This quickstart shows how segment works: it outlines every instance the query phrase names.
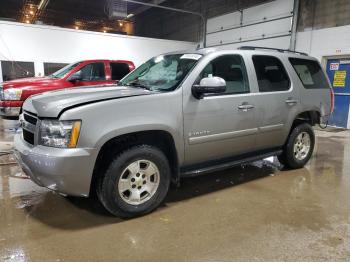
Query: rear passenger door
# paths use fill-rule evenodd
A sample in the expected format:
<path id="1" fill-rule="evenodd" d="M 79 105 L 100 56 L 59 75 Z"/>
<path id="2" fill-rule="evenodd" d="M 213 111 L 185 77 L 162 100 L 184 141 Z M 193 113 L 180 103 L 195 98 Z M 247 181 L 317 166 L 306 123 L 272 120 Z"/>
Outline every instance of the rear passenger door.
<path id="1" fill-rule="evenodd" d="M 289 132 L 289 123 L 292 123 L 295 116 L 298 110 L 298 104 L 300 104 L 299 93 L 299 88 L 293 85 L 287 70 L 291 70 L 291 66 L 287 64 L 289 60 L 283 60 L 285 57 L 278 58 L 271 55 L 252 55 L 252 63 L 256 73 L 256 82 L 259 92 L 258 96 L 256 100 L 258 132 L 257 139 L 257 149 L 271 149 L 283 145 Z"/>

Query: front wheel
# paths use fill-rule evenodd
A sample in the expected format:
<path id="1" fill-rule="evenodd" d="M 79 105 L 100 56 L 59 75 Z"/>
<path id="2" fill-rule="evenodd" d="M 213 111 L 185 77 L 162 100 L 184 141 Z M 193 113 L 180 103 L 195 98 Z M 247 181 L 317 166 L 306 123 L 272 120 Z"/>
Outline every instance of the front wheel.
<path id="1" fill-rule="evenodd" d="M 283 152 L 278 158 L 281 163 L 286 166 L 293 169 L 301 168 L 308 162 L 312 155 L 314 149 L 315 141 L 315 137 L 314 132 L 311 125 L 307 123 L 304 123 L 294 127 L 288 138 L 287 142 L 283 150 Z"/>
<path id="2" fill-rule="evenodd" d="M 134 217 L 146 214 L 158 207 L 164 199 L 168 191 L 171 178 L 171 173 L 167 158 L 162 151 L 154 147 L 146 145 L 142 145 L 133 147 L 123 152 L 112 161 L 104 176 L 100 179 L 97 190 L 98 197 L 106 209 L 115 216 L 127 218 Z"/>

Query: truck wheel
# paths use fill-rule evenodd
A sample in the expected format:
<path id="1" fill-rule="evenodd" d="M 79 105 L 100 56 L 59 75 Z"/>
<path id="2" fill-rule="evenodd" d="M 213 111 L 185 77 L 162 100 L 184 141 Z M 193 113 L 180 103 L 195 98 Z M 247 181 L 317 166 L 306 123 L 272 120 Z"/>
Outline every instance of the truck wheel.
<path id="1" fill-rule="evenodd" d="M 171 178 L 171 173 L 168 161 L 164 153 L 154 147 L 146 145 L 139 145 L 131 148 L 123 152 L 116 157 L 112 161 L 104 176 L 101 177 L 97 187 L 97 194 L 100 201 L 109 212 L 116 216 L 124 218 L 134 217 L 146 214 L 152 211 L 160 205 L 164 199 L 168 191 Z"/>
<path id="2" fill-rule="evenodd" d="M 287 167 L 294 169 L 301 168 L 308 162 L 312 155 L 314 149 L 315 141 L 315 137 L 314 132 L 312 128 L 308 123 L 304 123 L 297 126 L 293 129 L 289 136 L 286 144 L 284 148 L 283 152 L 278 158 L 281 163 Z"/>

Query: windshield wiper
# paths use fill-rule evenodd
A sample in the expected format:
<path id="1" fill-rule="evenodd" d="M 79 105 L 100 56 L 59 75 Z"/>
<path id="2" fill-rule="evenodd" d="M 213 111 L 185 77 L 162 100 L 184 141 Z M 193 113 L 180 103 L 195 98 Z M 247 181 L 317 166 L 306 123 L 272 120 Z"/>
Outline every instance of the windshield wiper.
<path id="1" fill-rule="evenodd" d="M 54 78 L 59 78 L 59 77 L 52 74 L 47 77 Z"/>
<path id="2" fill-rule="evenodd" d="M 148 90 L 150 91 L 151 89 L 150 87 L 140 84 L 142 83 L 136 82 L 132 82 L 125 84 L 125 86 L 129 86 L 136 87 Z"/>

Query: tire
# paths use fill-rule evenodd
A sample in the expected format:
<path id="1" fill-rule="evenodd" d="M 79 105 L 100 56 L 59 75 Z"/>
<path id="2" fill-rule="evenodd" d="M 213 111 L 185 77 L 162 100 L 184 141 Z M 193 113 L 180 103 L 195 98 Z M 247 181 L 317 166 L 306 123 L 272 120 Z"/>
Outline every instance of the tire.
<path id="1" fill-rule="evenodd" d="M 114 215 L 123 218 L 128 218 L 140 216 L 149 213 L 158 207 L 163 201 L 168 191 L 171 179 L 171 173 L 168 161 L 163 152 L 154 147 L 146 145 L 139 145 L 126 150 L 121 153 L 112 160 L 106 172 L 100 178 L 97 185 L 97 195 L 100 201 L 107 210 Z"/>
<path id="2" fill-rule="evenodd" d="M 308 162 L 312 155 L 314 149 L 315 141 L 315 137 L 314 132 L 311 125 L 307 123 L 303 123 L 294 127 L 288 138 L 287 142 L 283 149 L 283 153 L 277 157 L 281 164 L 282 164 L 288 168 L 295 169 L 302 168 Z M 306 147 L 308 143 L 310 147 Z M 307 141 L 309 138 L 309 143 Z"/>

